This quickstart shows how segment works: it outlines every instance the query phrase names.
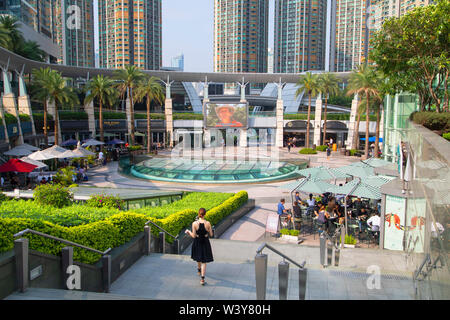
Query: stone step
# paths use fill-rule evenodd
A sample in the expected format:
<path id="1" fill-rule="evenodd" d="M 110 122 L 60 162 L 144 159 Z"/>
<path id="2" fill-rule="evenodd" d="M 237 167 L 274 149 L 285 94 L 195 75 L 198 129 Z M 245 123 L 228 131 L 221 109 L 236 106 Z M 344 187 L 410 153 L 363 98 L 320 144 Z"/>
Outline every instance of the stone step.
<path id="1" fill-rule="evenodd" d="M 14 293 L 4 299 L 7 300 L 137 300 L 147 300 L 150 298 L 133 297 L 127 296 L 108 293 L 101 293 L 89 292 L 73 290 L 51 289 L 43 288 L 28 288 L 26 292 L 22 293 L 18 292 Z"/>

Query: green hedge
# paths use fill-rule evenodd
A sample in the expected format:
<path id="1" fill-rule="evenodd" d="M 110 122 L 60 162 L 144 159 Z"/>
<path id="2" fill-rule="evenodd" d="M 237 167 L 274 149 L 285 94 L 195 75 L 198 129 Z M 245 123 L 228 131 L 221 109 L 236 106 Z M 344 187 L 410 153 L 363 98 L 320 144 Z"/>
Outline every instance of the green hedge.
<path id="1" fill-rule="evenodd" d="M 81 112 L 63 111 L 59 111 L 58 115 L 60 120 L 88 120 L 88 114 L 85 112 Z"/>
<path id="2" fill-rule="evenodd" d="M 327 145 L 319 145 L 321 146 L 317 146 L 316 149 L 316 150 L 321 152 L 325 152 L 327 148 Z"/>
<path id="3" fill-rule="evenodd" d="M 317 151 L 311 148 L 304 148 L 300 150 L 299 153 L 300 154 L 317 154 Z"/>
<path id="4" fill-rule="evenodd" d="M 450 131 L 450 112 L 436 113 L 438 112 L 413 112 L 410 116 L 410 120 L 427 128 L 431 130 L 437 130 L 446 132 Z"/>
<path id="5" fill-rule="evenodd" d="M 33 117 L 34 121 L 38 121 L 43 122 L 44 120 L 44 114 L 42 113 L 33 113 Z M 53 120 L 53 116 L 51 114 L 47 113 L 47 121 L 49 121 Z"/>
<path id="6" fill-rule="evenodd" d="M 27 114 L 19 114 L 19 118 L 21 122 L 29 122 L 31 121 L 31 117 Z"/>
<path id="7" fill-rule="evenodd" d="M 444 133 L 443 136 L 443 138 L 447 139 L 445 140 L 450 140 L 450 132 L 446 133 Z"/>
<path id="8" fill-rule="evenodd" d="M 101 251 L 119 246 L 127 242 L 140 232 L 142 232 L 146 221 L 151 220 L 172 234 L 177 235 L 184 229 L 190 227 L 198 212 L 192 209 L 185 209 L 162 219 L 150 218 L 143 214 L 128 211 L 112 215 L 103 220 L 83 225 L 68 227 L 61 226 L 45 221 L 27 218 L 16 218 L 0 217 L 0 252 L 12 250 L 14 245 L 14 234 L 28 228 L 81 244 Z M 220 221 L 244 204 L 248 198 L 247 192 L 242 191 L 208 211 L 206 217 L 213 225 Z M 30 239 L 30 249 L 54 255 L 59 255 L 62 248 L 67 245 L 38 236 L 28 234 L 24 236 Z M 92 264 L 99 260 L 101 255 L 74 247 L 74 260 Z M 159 232 L 155 227 L 151 229 L 154 234 Z M 173 242 L 172 237 L 167 237 L 167 242 Z"/>

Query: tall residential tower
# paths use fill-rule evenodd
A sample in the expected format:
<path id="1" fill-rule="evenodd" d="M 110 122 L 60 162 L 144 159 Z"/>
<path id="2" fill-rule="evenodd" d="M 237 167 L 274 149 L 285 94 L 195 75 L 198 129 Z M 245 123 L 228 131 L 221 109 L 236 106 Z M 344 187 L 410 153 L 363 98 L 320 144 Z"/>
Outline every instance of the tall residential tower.
<path id="1" fill-rule="evenodd" d="M 268 38 L 269 0 L 215 0 L 214 11 L 214 72 L 256 72 L 263 73 L 267 72 Z"/>
<path id="2" fill-rule="evenodd" d="M 135 65 L 141 68 L 149 70 L 158 70 L 162 65 L 162 45 L 161 0 L 99 0 L 99 66 L 102 68 L 122 68 L 128 65 Z"/>
<path id="3" fill-rule="evenodd" d="M 274 56 L 274 73 L 297 73 L 312 70 L 325 70 L 326 38 L 326 28 L 327 0 L 275 0 L 275 26 L 274 45 L 275 49 Z"/>

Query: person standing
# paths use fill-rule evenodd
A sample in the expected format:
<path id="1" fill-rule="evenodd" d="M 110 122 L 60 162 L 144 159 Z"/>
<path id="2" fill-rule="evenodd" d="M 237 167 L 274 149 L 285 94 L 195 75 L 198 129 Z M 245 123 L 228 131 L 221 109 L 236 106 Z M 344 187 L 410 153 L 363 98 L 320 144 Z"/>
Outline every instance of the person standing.
<path id="1" fill-rule="evenodd" d="M 192 227 L 192 231 L 186 229 L 185 233 L 190 235 L 194 240 L 192 247 L 191 258 L 197 262 L 197 269 L 198 273 L 201 277 L 200 284 L 204 286 L 205 282 L 206 264 L 213 261 L 212 249 L 210 244 L 209 237 L 213 236 L 212 228 L 210 222 L 204 219 L 206 212 L 205 208 L 200 208 L 198 214 L 198 220 L 193 222 Z"/>
<path id="2" fill-rule="evenodd" d="M 328 161 L 331 154 L 331 150 L 330 145 L 328 145 L 326 151 L 327 157 L 327 159 Z"/>

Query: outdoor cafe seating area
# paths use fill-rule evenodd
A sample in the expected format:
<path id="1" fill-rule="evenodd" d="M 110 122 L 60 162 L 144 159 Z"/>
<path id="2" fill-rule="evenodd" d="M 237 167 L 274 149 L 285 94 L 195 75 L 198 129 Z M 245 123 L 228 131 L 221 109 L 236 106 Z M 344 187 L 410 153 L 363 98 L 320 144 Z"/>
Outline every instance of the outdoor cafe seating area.
<path id="1" fill-rule="evenodd" d="M 17 189 L 21 189 L 30 190 L 41 184 L 51 183 L 55 180 L 58 170 L 69 166 L 73 167 L 72 183 L 79 184 L 88 179 L 87 173 L 89 166 L 101 165 L 106 161 L 106 157 L 101 157 L 94 151 L 104 145 L 108 147 L 108 150 L 118 145 L 124 144 L 126 142 L 116 139 L 106 143 L 92 139 L 88 139 L 82 142 L 74 139 L 70 139 L 61 143 L 61 146 L 55 145 L 43 150 L 39 148 L 25 143 L 15 147 L 8 151 L 3 153 L 2 158 L 4 163 L 0 165 L 1 187 L 2 191 L 9 191 Z M 117 157 L 112 157 L 117 161 L 120 153 L 116 151 Z M 88 157 L 92 158 L 89 165 L 88 161 Z M 88 150 L 89 146 L 93 151 Z"/>
<path id="2" fill-rule="evenodd" d="M 343 226 L 346 234 L 356 239 L 357 245 L 371 247 L 378 245 L 380 233 L 381 199 L 381 186 L 396 177 L 376 174 L 374 168 L 383 167 L 390 164 L 380 159 L 371 158 L 365 161 L 356 162 L 344 167 L 338 168 L 317 167 L 299 170 L 304 177 L 296 181 L 285 184 L 279 187 L 290 190 L 290 204 L 286 206 L 291 208 L 289 214 L 280 216 L 281 228 L 294 229 L 299 231 L 299 237 L 317 239 L 322 232 L 326 232 L 331 236 Z"/>

